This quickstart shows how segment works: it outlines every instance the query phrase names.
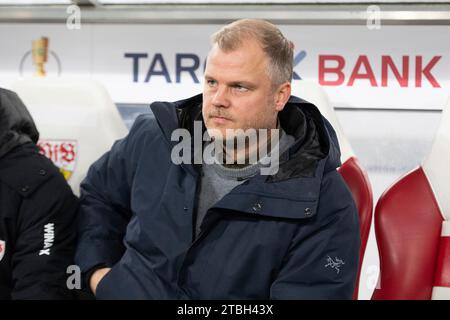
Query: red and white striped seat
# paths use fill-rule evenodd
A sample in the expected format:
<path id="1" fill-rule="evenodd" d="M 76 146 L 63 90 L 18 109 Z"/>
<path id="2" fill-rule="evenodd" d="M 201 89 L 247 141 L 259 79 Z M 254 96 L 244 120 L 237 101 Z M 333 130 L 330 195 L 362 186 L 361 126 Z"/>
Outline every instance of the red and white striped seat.
<path id="1" fill-rule="evenodd" d="M 295 82 L 295 86 L 292 89 L 292 94 L 316 105 L 324 116 L 332 125 L 336 132 L 341 151 L 341 166 L 338 170 L 346 182 L 354 198 L 359 215 L 360 223 L 360 233 L 361 239 L 360 254 L 357 281 L 354 293 L 353 298 L 357 300 L 359 287 L 359 281 L 363 259 L 369 234 L 372 219 L 373 205 L 373 198 L 372 189 L 366 172 L 359 162 L 352 149 L 348 140 L 345 136 L 339 122 L 335 112 L 329 101 L 328 97 L 324 90 L 316 83 L 309 81 L 302 80 Z"/>
<path id="2" fill-rule="evenodd" d="M 450 100 L 443 112 L 441 123 L 433 143 L 432 149 L 421 166 L 415 169 L 401 178 L 384 192 L 377 204 L 375 211 L 375 229 L 380 259 L 380 278 L 379 289 L 375 290 L 372 299 L 378 300 L 383 299 L 450 299 L 450 145 Z"/>

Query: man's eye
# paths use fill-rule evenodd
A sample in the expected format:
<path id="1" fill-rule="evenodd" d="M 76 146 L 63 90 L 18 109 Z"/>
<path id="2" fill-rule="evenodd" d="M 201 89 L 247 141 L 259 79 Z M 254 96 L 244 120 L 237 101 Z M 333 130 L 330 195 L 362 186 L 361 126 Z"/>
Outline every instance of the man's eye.
<path id="1" fill-rule="evenodd" d="M 212 87 L 213 86 L 214 86 L 218 83 L 214 80 L 207 80 L 207 84 Z"/>
<path id="2" fill-rule="evenodd" d="M 236 84 L 235 89 L 240 92 L 244 92 L 248 91 L 248 88 L 245 87 L 240 85 L 237 85 Z"/>

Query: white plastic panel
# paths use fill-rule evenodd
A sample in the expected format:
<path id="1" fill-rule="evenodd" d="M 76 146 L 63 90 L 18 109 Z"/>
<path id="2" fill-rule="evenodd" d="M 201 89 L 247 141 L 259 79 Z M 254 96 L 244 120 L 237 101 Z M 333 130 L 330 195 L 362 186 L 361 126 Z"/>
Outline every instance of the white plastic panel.
<path id="1" fill-rule="evenodd" d="M 13 84 L 12 88 L 21 98 L 29 110 L 35 121 L 40 134 L 40 144 L 45 152 L 63 171 L 70 185 L 75 193 L 79 194 L 79 184 L 85 176 L 90 165 L 104 153 L 110 149 L 114 141 L 123 137 L 127 134 L 127 129 L 115 105 L 104 88 L 97 82 L 89 80 L 37 79 L 21 80 Z"/>
<path id="2" fill-rule="evenodd" d="M 431 151 L 425 159 L 423 163 L 423 168 L 434 192 L 442 213 L 444 220 L 450 220 L 450 98 L 445 108 L 444 108 L 440 125 L 435 137 Z"/>
<path id="3" fill-rule="evenodd" d="M 292 87 L 292 94 L 312 103 L 317 106 L 325 118 L 331 123 L 335 130 L 337 135 L 340 146 L 341 152 L 341 162 L 343 163 L 351 157 L 355 155 L 347 138 L 346 137 L 340 125 L 339 121 L 326 93 L 319 85 L 311 81 L 301 80 L 296 82 L 295 86 Z"/>

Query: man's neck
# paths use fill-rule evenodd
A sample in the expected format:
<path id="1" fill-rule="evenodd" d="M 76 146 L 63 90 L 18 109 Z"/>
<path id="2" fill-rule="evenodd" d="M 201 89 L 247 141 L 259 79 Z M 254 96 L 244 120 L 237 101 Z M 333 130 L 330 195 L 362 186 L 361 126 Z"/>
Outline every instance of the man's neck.
<path id="1" fill-rule="evenodd" d="M 279 120 L 277 120 L 276 128 L 272 129 L 264 129 L 266 134 L 261 134 L 261 132 L 257 131 L 257 143 L 249 144 L 246 138 L 243 148 L 239 148 L 239 143 L 237 143 L 237 139 L 234 139 L 232 146 L 227 148 L 226 142 L 224 142 L 223 149 L 223 163 L 225 167 L 240 169 L 256 163 L 266 156 L 271 153 L 272 147 L 277 145 L 279 143 L 280 135 L 280 127 Z M 229 153 L 228 150 L 232 150 Z"/>

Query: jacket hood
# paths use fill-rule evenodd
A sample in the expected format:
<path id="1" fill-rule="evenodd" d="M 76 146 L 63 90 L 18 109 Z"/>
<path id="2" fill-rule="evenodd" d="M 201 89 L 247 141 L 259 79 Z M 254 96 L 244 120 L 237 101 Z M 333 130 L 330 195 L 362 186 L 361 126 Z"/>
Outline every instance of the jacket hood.
<path id="1" fill-rule="evenodd" d="M 17 146 L 30 142 L 37 143 L 39 136 L 39 134 L 32 118 L 26 107 L 16 93 L 5 89 L 0 88 L 0 159 L 11 150 Z"/>
<path id="2" fill-rule="evenodd" d="M 340 166 L 340 150 L 336 134 L 330 123 L 323 117 L 316 106 L 298 97 L 291 96 L 283 110 L 279 113 L 280 125 L 286 133 L 295 137 L 295 143 L 286 151 L 280 155 L 280 163 L 278 172 L 274 175 L 268 177 L 268 181 L 275 181 L 298 177 L 313 177 L 320 162 L 324 172 L 328 172 L 334 170 Z M 202 117 L 202 93 L 190 98 L 172 103 L 167 102 L 153 103 L 151 107 L 155 118 L 169 143 L 174 144 L 171 140 L 171 133 L 178 128 L 187 128 L 193 135 L 193 124 L 195 120 L 202 121 L 204 131 L 206 129 Z"/>
<path id="3" fill-rule="evenodd" d="M 328 172 L 336 169 L 341 166 L 340 156 L 341 157 L 340 149 L 336 133 L 334 129 L 327 119 L 323 116 L 315 105 L 295 96 L 291 96 L 284 109 L 279 114 L 281 126 L 287 133 L 293 135 L 296 139 L 296 143 L 289 149 L 289 158 L 292 158 L 295 165 L 295 159 L 302 160 L 311 164 L 322 159 L 326 160 L 324 164 L 324 172 Z"/>

